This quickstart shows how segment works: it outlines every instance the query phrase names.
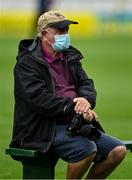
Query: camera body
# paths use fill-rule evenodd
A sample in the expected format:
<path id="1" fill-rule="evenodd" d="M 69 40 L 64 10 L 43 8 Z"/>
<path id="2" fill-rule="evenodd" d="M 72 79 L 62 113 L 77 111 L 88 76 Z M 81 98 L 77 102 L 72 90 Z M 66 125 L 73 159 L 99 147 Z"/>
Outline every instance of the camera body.
<path id="1" fill-rule="evenodd" d="M 87 137 L 91 140 L 95 140 L 99 138 L 101 135 L 100 131 L 95 127 L 91 124 L 93 123 L 89 123 L 84 120 L 83 116 L 81 116 L 77 114 L 75 115 L 74 116 L 70 124 L 66 130 L 66 133 L 69 135 L 74 136 L 79 135 Z"/>

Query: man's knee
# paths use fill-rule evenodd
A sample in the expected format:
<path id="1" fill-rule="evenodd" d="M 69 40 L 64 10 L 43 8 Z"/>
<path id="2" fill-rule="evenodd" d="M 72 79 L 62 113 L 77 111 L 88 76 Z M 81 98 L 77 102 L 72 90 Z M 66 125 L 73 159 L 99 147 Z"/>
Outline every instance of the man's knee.
<path id="1" fill-rule="evenodd" d="M 126 147 L 122 145 L 123 146 L 118 146 L 115 148 L 109 153 L 108 157 L 110 157 L 112 163 L 115 162 L 116 163 L 120 163 L 124 158 L 126 154 Z"/>
<path id="2" fill-rule="evenodd" d="M 119 146 L 115 148 L 115 152 L 114 152 L 117 159 L 119 160 L 123 160 L 126 154 L 126 147 L 124 146 Z"/>

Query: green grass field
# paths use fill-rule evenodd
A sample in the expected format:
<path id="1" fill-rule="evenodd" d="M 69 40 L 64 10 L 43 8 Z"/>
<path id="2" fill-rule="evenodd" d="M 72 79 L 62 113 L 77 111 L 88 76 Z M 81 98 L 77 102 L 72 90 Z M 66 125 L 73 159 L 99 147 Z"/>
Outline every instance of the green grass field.
<path id="1" fill-rule="evenodd" d="M 101 122 L 107 133 L 108 133 L 124 140 L 132 139 L 132 82 L 132 38 L 126 37 L 107 38 L 85 39 L 73 39 L 72 44 L 74 46 L 81 50 L 85 58 L 82 63 L 87 72 L 90 77 L 94 79 L 95 85 L 98 93 L 96 111 L 98 114 Z M 13 69 L 15 62 L 15 58 L 17 51 L 17 46 L 20 39 L 7 39 L 1 38 L 0 41 L 0 108 L 0 179 L 19 179 L 22 177 L 21 164 L 18 162 L 13 161 L 10 157 L 4 154 L 4 150 L 8 145 L 10 141 L 12 132 L 14 99 L 13 96 Z M 132 179 L 132 173 L 131 169 L 132 163 L 132 154 L 128 151 L 126 158 L 122 164 L 108 177 L 111 179 Z M 65 179 L 66 169 L 66 163 L 60 160 L 57 165 L 56 170 L 56 178 Z"/>

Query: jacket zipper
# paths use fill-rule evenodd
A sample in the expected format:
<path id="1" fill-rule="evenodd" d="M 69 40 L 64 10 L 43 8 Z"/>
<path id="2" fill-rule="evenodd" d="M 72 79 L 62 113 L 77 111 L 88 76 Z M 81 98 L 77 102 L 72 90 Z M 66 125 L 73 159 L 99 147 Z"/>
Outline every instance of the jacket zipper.
<path id="1" fill-rule="evenodd" d="M 44 63 L 40 61 L 37 60 L 39 59 L 37 59 L 32 56 L 33 59 L 39 63 L 46 67 L 51 77 L 52 85 L 53 89 L 52 87 L 53 93 L 55 96 L 55 86 L 54 79 L 52 73 L 50 73 L 50 69 L 49 69 L 48 65 L 47 65 Z M 56 122 L 55 122 L 53 131 L 51 140 L 50 141 L 50 142 L 47 147 L 46 150 L 41 151 L 44 153 L 46 153 L 50 147 L 51 143 L 52 144 L 55 133 L 55 128 Z"/>
<path id="2" fill-rule="evenodd" d="M 71 66 L 76 62 L 72 63 L 74 62 L 68 62 L 69 70 L 72 76 L 73 80 L 75 83 L 75 87 L 77 88 L 78 87 L 77 82 L 75 77 L 75 73 L 73 71 Z"/>

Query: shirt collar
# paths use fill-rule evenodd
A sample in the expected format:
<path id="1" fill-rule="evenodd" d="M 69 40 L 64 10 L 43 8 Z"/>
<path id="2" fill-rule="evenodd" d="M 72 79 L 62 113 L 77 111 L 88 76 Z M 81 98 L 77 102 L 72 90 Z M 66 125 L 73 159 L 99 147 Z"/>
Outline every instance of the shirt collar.
<path id="1" fill-rule="evenodd" d="M 49 62 L 47 63 L 51 63 L 56 60 L 60 58 L 60 60 L 64 60 L 64 54 L 61 52 L 57 58 L 52 56 L 48 51 L 45 50 L 47 49 L 43 49 L 44 58 Z"/>

